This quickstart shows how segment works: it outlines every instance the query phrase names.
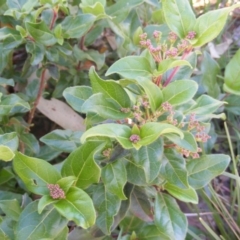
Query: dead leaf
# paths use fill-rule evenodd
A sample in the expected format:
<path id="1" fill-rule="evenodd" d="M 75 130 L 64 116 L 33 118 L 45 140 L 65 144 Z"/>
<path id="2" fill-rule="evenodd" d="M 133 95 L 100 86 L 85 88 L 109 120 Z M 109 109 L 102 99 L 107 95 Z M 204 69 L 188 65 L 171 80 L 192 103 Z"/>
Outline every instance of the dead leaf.
<path id="1" fill-rule="evenodd" d="M 85 131 L 85 128 L 84 119 L 80 116 L 71 108 L 65 103 L 61 101 L 54 98 L 50 99 L 52 100 L 47 100 L 41 97 L 41 98 L 37 107 L 38 110 L 44 115 L 52 121 L 54 122 L 60 126 L 65 129 L 68 129 L 74 131 L 80 130 L 81 131 Z"/>

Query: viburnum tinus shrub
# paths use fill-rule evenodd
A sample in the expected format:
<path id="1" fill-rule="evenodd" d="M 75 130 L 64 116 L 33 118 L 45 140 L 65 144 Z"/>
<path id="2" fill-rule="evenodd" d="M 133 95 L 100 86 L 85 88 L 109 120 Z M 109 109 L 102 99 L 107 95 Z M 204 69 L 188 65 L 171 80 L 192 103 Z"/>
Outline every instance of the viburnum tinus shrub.
<path id="1" fill-rule="evenodd" d="M 223 28 L 229 13 L 236 6 L 209 12 L 196 19 L 187 1 L 171 1 L 163 0 L 161 11 L 167 24 L 171 31 L 167 36 L 156 30 L 151 36 L 142 32 L 141 27 L 136 31 L 135 38 L 139 40 L 139 55 L 124 57 L 112 64 L 105 75 L 111 75 L 113 79 L 102 79 L 92 66 L 89 72 L 90 86 L 79 86 L 69 87 L 64 90 L 63 95 L 70 106 L 76 111 L 85 115 L 86 130 L 79 139 L 79 146 L 58 166 L 52 165 L 43 159 L 31 157 L 17 151 L 13 151 L 9 145 L 1 145 L 1 158 L 6 161 L 13 159 L 13 168 L 22 192 L 32 193 L 32 200 L 25 193 L 22 202 L 18 194 L 11 193 L 11 197 L 0 200 L 0 207 L 6 216 L 2 216 L 0 236 L 6 239 L 129 239 L 161 239 L 178 240 L 185 239 L 188 227 L 186 217 L 180 209 L 176 200 L 195 204 L 199 202 L 196 190 L 205 186 L 215 177 L 223 172 L 229 164 L 229 156 L 222 154 L 205 154 L 205 144 L 212 139 L 209 134 L 211 119 L 225 117 L 221 114 L 213 114 L 225 103 L 206 95 L 198 95 L 198 83 L 191 79 L 199 50 L 194 50 L 215 38 Z M 92 11 L 99 10 L 105 1 L 97 1 L 92 7 Z M 45 143 L 49 135 L 42 138 Z M 8 230 L 14 225 L 14 231 Z"/>

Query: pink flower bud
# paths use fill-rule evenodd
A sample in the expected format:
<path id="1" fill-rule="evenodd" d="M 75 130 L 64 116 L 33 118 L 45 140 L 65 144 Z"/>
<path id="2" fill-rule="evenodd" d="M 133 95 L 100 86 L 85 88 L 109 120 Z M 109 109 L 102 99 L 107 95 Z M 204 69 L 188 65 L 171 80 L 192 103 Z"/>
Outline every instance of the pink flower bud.
<path id="1" fill-rule="evenodd" d="M 135 134 L 131 135 L 129 139 L 131 142 L 136 143 L 140 140 L 140 136 Z"/>
<path id="2" fill-rule="evenodd" d="M 58 184 L 48 184 L 47 186 L 50 192 L 50 196 L 54 199 L 65 199 L 66 197 L 64 192 L 60 187 Z"/>

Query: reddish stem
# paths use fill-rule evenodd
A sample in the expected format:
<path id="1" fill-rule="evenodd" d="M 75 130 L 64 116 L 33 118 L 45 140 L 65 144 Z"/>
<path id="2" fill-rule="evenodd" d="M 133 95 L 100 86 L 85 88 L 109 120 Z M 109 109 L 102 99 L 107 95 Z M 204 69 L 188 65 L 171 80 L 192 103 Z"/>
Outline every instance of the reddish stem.
<path id="1" fill-rule="evenodd" d="M 55 22 L 57 18 L 58 10 L 57 12 L 54 8 L 53 11 L 53 16 L 49 27 L 51 31 L 53 29 Z"/>
<path id="2" fill-rule="evenodd" d="M 170 75 L 166 81 L 163 86 L 165 87 L 170 83 L 177 72 L 179 70 L 180 66 L 176 67 L 175 67 L 173 71 L 172 71 Z M 181 60 L 183 60 L 188 56 L 192 49 L 188 50 L 186 50 L 183 55 L 182 54 Z"/>
<path id="3" fill-rule="evenodd" d="M 40 84 L 36 100 L 35 101 L 33 107 L 30 112 L 29 115 L 28 120 L 28 122 L 29 128 L 31 124 L 34 117 L 35 112 L 38 104 L 42 95 L 42 93 L 45 87 L 45 77 L 46 69 L 43 69 L 42 74 L 41 72 Z"/>

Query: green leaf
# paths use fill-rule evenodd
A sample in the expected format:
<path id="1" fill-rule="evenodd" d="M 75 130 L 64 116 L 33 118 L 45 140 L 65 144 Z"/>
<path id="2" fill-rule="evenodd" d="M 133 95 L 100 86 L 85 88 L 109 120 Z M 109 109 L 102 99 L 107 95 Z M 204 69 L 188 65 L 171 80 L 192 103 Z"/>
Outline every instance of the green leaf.
<path id="1" fill-rule="evenodd" d="M 29 104 L 17 95 L 15 94 L 9 94 L 11 95 L 4 96 L 0 104 L 1 109 L 0 116 L 3 115 L 13 115 L 17 113 L 25 113 L 29 111 L 31 109 Z"/>
<path id="2" fill-rule="evenodd" d="M 36 23 L 26 22 L 25 24 L 26 28 L 29 33 L 34 39 L 37 42 L 42 44 L 46 46 L 50 46 L 55 44 L 57 41 L 55 37 L 48 27 L 44 21 L 43 21 Z"/>
<path id="3" fill-rule="evenodd" d="M 102 142 L 96 141 L 91 141 L 85 143 L 69 155 L 67 159 L 65 160 L 63 165 L 62 168 L 62 175 L 65 176 L 75 176 L 76 180 L 75 185 L 80 188 L 85 188 L 94 183 L 98 183 L 100 178 L 101 172 L 101 170 L 99 166 L 95 163 L 94 158 L 95 154 L 102 149 L 104 145 L 103 146 Z"/>
<path id="4" fill-rule="evenodd" d="M 24 145 L 25 149 L 25 154 L 27 155 L 34 156 L 38 154 L 40 149 L 38 140 L 36 138 L 33 134 L 27 133 L 25 133 L 20 136 L 21 140 L 21 141 Z"/>
<path id="5" fill-rule="evenodd" d="M 94 224 L 96 219 L 96 215 L 92 200 L 84 191 L 76 187 L 71 187 L 67 193 L 65 199 L 61 199 L 55 203 L 54 202 L 54 206 L 58 211 L 59 213 L 70 221 L 74 221 L 77 225 L 85 229 L 90 227 Z"/>
<path id="6" fill-rule="evenodd" d="M 131 194 L 130 203 L 131 204 L 130 207 L 129 211 L 134 215 L 145 222 L 152 222 L 152 215 L 151 204 L 149 200 L 149 198 L 144 188 L 138 187 L 135 186 Z"/>
<path id="7" fill-rule="evenodd" d="M 7 2 L 6 2 L 9 8 L 13 8 L 14 10 L 14 8 L 20 10 L 21 10 L 23 6 L 27 1 L 28 0 L 7 0 Z"/>
<path id="8" fill-rule="evenodd" d="M 0 171 L 0 185 L 1 185 L 8 182 L 10 179 L 15 178 L 15 176 L 12 171 L 11 167 L 4 167 L 6 168 L 2 168 Z"/>
<path id="9" fill-rule="evenodd" d="M 38 201 L 35 201 L 29 204 L 22 212 L 18 221 L 16 231 L 16 240 L 21 240 L 26 239 L 30 240 L 43 239 L 56 239 L 55 237 L 64 229 L 67 224 L 67 220 L 64 218 L 51 206 L 46 207 L 42 212 L 42 215 L 38 214 Z"/>
<path id="10" fill-rule="evenodd" d="M 9 200 L 0 200 L 0 207 L 6 216 L 10 217 L 11 218 L 15 221 L 18 221 L 21 211 L 22 211 L 19 203 L 16 199 L 13 199 Z"/>
<path id="11" fill-rule="evenodd" d="M 202 95 L 196 100 L 196 104 L 186 112 L 189 113 L 194 113 L 197 115 L 206 115 L 214 113 L 218 108 L 224 104 L 224 102 L 222 102 L 211 97 L 207 95 Z"/>
<path id="12" fill-rule="evenodd" d="M 68 39 L 71 38 L 79 38 L 81 37 L 90 29 L 94 22 L 96 18 L 94 15 L 90 14 L 80 14 L 76 16 L 68 16 L 63 20 L 62 25 L 63 37 Z"/>
<path id="13" fill-rule="evenodd" d="M 138 150 L 132 149 L 131 152 L 132 158 L 128 159 L 128 162 L 126 166 L 128 177 L 128 181 L 134 184 L 139 185 L 143 185 L 150 184 L 159 174 L 161 164 L 163 155 L 163 143 L 162 139 L 158 139 L 158 140 L 147 146 L 143 146 Z"/>
<path id="14" fill-rule="evenodd" d="M 14 158 L 15 154 L 13 152 L 8 146 L 0 145 L 0 160 L 7 161 L 5 162 L 10 161 Z"/>
<path id="15" fill-rule="evenodd" d="M 193 46 L 196 47 L 200 47 L 216 38 L 222 30 L 227 20 L 228 15 L 234 8 L 234 6 L 231 7 L 218 9 L 210 11 L 200 16 L 197 20 L 193 29 L 196 33 L 196 41 L 193 42 Z"/>
<path id="16" fill-rule="evenodd" d="M 165 20 L 169 28 L 174 32 L 181 38 L 185 38 L 189 31 L 191 31 L 196 21 L 196 18 L 194 13 L 189 2 L 188 1 L 176 0 L 162 0 L 162 6 Z"/>
<path id="17" fill-rule="evenodd" d="M 71 187 L 73 186 L 76 180 L 76 177 L 74 176 L 66 176 L 68 177 L 64 177 L 57 181 L 57 183 L 64 192 L 67 193 L 70 188 Z M 61 169 L 62 171 L 62 168 Z"/>
<path id="18" fill-rule="evenodd" d="M 167 182 L 164 186 L 165 191 L 166 190 L 173 196 L 181 201 L 189 203 L 188 202 L 195 204 L 199 203 L 198 202 L 198 196 L 195 190 L 191 187 L 187 189 L 183 189 L 178 187 L 175 185 L 171 184 Z"/>
<path id="19" fill-rule="evenodd" d="M 156 85 L 150 80 L 145 78 L 139 77 L 137 81 L 139 85 L 143 88 L 147 95 L 149 100 L 150 104 L 152 110 L 155 111 L 159 108 L 162 102 L 163 96 L 161 91 L 159 87 Z"/>
<path id="20" fill-rule="evenodd" d="M 169 102 L 170 104 L 175 106 L 180 105 L 187 102 L 191 100 L 196 93 L 198 88 L 198 84 L 195 82 L 191 80 L 177 80 L 179 81 L 175 81 L 166 86 L 162 91 L 163 95 L 163 102 Z"/>
<path id="21" fill-rule="evenodd" d="M 212 155 L 205 155 L 201 157 L 196 161 L 197 160 L 192 160 L 188 162 L 187 163 L 187 169 L 189 173 L 188 179 L 190 184 L 193 188 L 198 189 L 203 187 L 208 184 L 211 180 L 222 173 L 227 167 L 230 161 L 230 157 L 228 155 L 220 154 L 214 154 Z"/>
<path id="22" fill-rule="evenodd" d="M 27 0 L 22 7 L 22 11 L 25 12 L 26 12 L 30 13 L 37 4 L 39 1 L 37 0 Z"/>
<path id="23" fill-rule="evenodd" d="M 9 37 L 11 37 L 17 40 L 20 40 L 21 38 L 18 31 L 14 29 L 8 27 L 4 27 L 0 29 L 0 40 L 3 40 Z"/>
<path id="24" fill-rule="evenodd" d="M 127 181 L 127 174 L 125 166 L 123 162 L 123 159 L 118 159 L 112 163 L 108 164 L 103 168 L 102 167 L 102 172 L 101 176 L 102 180 L 105 185 L 106 191 L 108 191 L 117 196 L 122 200 L 126 200 L 127 199 L 124 193 L 123 189 Z"/>
<path id="25" fill-rule="evenodd" d="M 162 161 L 160 172 L 161 176 L 162 176 L 170 183 L 179 187 L 180 188 L 184 189 L 188 189 L 189 188 L 188 179 L 188 173 L 186 167 L 185 160 L 181 155 L 169 150 L 165 152 L 165 155 Z"/>
<path id="26" fill-rule="evenodd" d="M 218 76 L 220 72 L 220 68 L 218 64 L 210 55 L 210 54 L 205 51 L 204 54 L 204 58 L 202 62 L 201 69 L 203 75 L 202 76 L 202 82 L 208 94 L 209 95 L 214 98 L 218 98 L 220 93 L 220 89 L 219 84 L 217 81 L 217 74 Z"/>
<path id="27" fill-rule="evenodd" d="M 13 79 L 8 79 L 1 77 L 0 78 L 0 85 L 4 85 L 3 86 L 5 85 L 14 86 L 15 84 Z"/>
<path id="28" fill-rule="evenodd" d="M 116 73 L 120 74 L 122 77 L 131 79 L 138 80 L 139 77 L 143 77 L 150 78 L 152 74 L 152 71 L 151 66 L 149 62 L 145 57 L 137 56 L 129 56 L 122 58 L 116 62 L 110 67 L 106 73 L 106 76 Z"/>
<path id="29" fill-rule="evenodd" d="M 239 109 L 240 96 L 234 95 L 230 95 L 226 98 L 225 99 L 225 100 L 227 103 L 225 107 L 226 110 L 234 114 L 239 115 L 240 115 L 240 107 Z"/>
<path id="30" fill-rule="evenodd" d="M 227 65 L 225 70 L 224 83 L 224 89 L 225 91 L 233 94 L 240 95 L 240 56 L 240 49 L 239 49 Z"/>
<path id="31" fill-rule="evenodd" d="M 149 144 L 153 142 L 159 138 L 161 136 L 165 134 L 172 133 L 178 134 L 182 139 L 184 136 L 184 135 L 180 129 L 172 125 L 164 123 L 156 122 L 148 122 L 141 127 L 140 132 L 140 138 L 141 140 L 137 143 L 144 146 Z"/>
<path id="32" fill-rule="evenodd" d="M 107 98 L 114 99 L 121 107 L 126 108 L 130 107 L 131 105 L 130 99 L 128 95 L 122 87 L 122 86 L 115 81 L 111 80 L 104 80 L 100 78 L 96 72 L 92 66 L 89 72 L 89 77 L 91 82 L 92 90 L 93 88 L 93 93 L 101 93 Z"/>
<path id="33" fill-rule="evenodd" d="M 171 141 L 176 144 L 180 147 L 189 150 L 191 152 L 197 152 L 197 144 L 195 138 L 191 132 L 183 131 L 184 137 L 185 138 L 181 138 L 177 135 L 171 134 L 167 134 L 166 137 L 167 138 Z"/>
<path id="34" fill-rule="evenodd" d="M 90 6 L 89 5 L 87 6 L 83 4 L 80 4 L 81 9 L 82 7 L 83 13 L 88 13 L 92 14 L 98 18 L 96 19 L 99 19 L 103 17 L 106 17 L 104 6 L 102 3 L 98 2 L 97 1 L 94 5 Z"/>
<path id="35" fill-rule="evenodd" d="M 47 187 L 47 184 L 54 184 L 61 178 L 60 174 L 52 165 L 45 161 L 40 159 L 29 157 L 20 153 L 16 153 L 16 155 L 13 161 L 13 166 L 15 171 L 24 183 L 29 190 L 30 191 L 37 194 L 44 195 L 49 194 L 49 191 Z"/>
<path id="36" fill-rule="evenodd" d="M 121 110 L 122 108 L 115 100 L 107 98 L 102 93 L 98 93 L 93 95 L 83 103 L 81 110 L 85 113 L 92 112 L 98 113 L 97 114 L 101 117 L 107 119 L 113 119 L 117 120 L 127 118 L 129 115 L 129 113 L 125 113 L 122 111 Z"/>
<path id="37" fill-rule="evenodd" d="M 137 237 L 141 239 L 142 240 L 160 240 L 158 239 L 165 240 L 172 240 L 171 236 L 166 235 L 165 232 L 164 232 L 155 225 L 151 224 L 147 224 L 149 225 L 141 226 L 141 224 L 139 229 L 138 227 Z"/>
<path id="38" fill-rule="evenodd" d="M 114 217 L 118 212 L 120 208 L 121 202 L 121 200 L 115 195 L 106 190 L 104 186 L 99 184 L 95 190 L 94 188 L 93 197 L 94 204 L 98 213 L 98 218 L 97 216 L 96 224 L 101 230 L 104 234 L 109 235 L 114 222 Z"/>
<path id="39" fill-rule="evenodd" d="M 133 148 L 132 142 L 129 139 L 131 135 L 131 130 L 129 126 L 111 123 L 108 124 L 106 124 L 95 126 L 89 129 L 85 132 L 83 134 L 81 138 L 81 142 L 84 143 L 88 138 L 93 137 L 98 137 L 96 136 L 103 137 L 107 137 L 116 139 L 123 147 L 124 148 L 128 149 Z"/>
<path id="40" fill-rule="evenodd" d="M 158 70 L 157 72 L 158 74 L 162 74 L 171 69 L 176 67 L 185 66 L 190 66 L 188 67 L 192 68 L 191 64 L 188 61 L 184 60 L 168 59 L 161 61 L 158 66 Z"/>
<path id="41" fill-rule="evenodd" d="M 81 131 L 61 130 L 55 130 L 51 132 L 40 138 L 40 141 L 51 147 L 56 150 L 64 152 L 69 152 L 69 153 L 73 151 L 80 145 L 79 140 L 82 134 L 82 132 Z"/>
<path id="42" fill-rule="evenodd" d="M 92 94 L 92 88 L 87 86 L 73 86 L 75 87 L 70 87 L 66 88 L 63 92 L 63 95 L 67 102 L 72 108 L 78 112 L 82 112 L 81 108 L 83 104 Z"/>
<path id="43" fill-rule="evenodd" d="M 52 198 L 52 197 L 48 195 L 43 195 L 45 196 L 42 196 L 38 203 L 38 213 L 41 214 L 44 209 L 45 208 L 49 205 L 52 204 L 58 200 Z"/>
<path id="44" fill-rule="evenodd" d="M 8 217 L 4 217 L 3 220 L 1 216 L 0 221 L 0 236 L 2 240 L 9 240 L 16 239 L 15 236 L 15 234 L 14 229 L 16 228 L 16 224 L 17 222 Z"/>
<path id="45" fill-rule="evenodd" d="M 164 193 L 158 193 L 155 201 L 154 212 L 154 220 L 155 224 L 161 232 L 167 236 L 171 239 L 185 240 L 187 229 L 187 220 L 185 216 L 182 212 L 177 204 L 177 202 L 170 196 Z"/>
<path id="46" fill-rule="evenodd" d="M 196 50 L 195 52 L 191 52 L 186 56 L 185 60 L 189 62 L 191 66 L 191 69 L 190 67 L 186 65 L 184 66 L 180 66 L 178 70 L 174 76 L 173 77 L 171 81 L 174 82 L 175 80 L 184 79 L 190 79 L 194 71 L 194 69 L 196 69 L 198 57 L 198 53 Z M 167 73 L 167 77 L 169 77 L 172 72 L 173 71 L 168 71 Z"/>

